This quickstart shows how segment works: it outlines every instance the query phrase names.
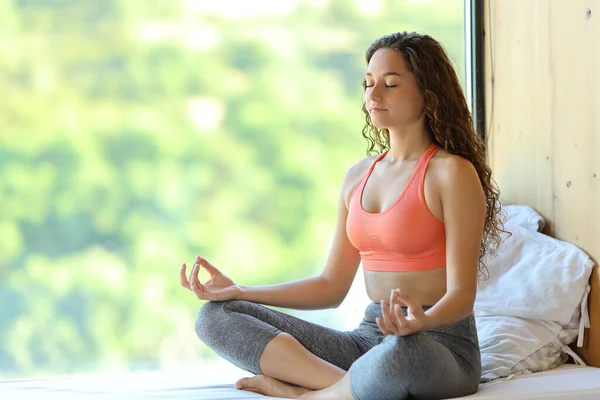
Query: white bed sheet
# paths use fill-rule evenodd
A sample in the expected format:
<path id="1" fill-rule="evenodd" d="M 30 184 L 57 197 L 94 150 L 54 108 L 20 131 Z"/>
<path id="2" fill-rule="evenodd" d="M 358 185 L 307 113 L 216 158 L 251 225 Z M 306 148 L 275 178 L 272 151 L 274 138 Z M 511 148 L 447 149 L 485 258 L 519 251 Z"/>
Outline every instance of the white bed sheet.
<path id="1" fill-rule="evenodd" d="M 68 400 L 75 399 L 118 399 L 227 400 L 266 399 L 266 397 L 255 393 L 235 390 L 232 383 L 236 378 L 249 375 L 240 370 L 226 366 L 214 366 L 209 369 L 202 369 L 145 373 L 104 374 L 45 379 L 36 379 L 6 382 L 0 382 L 0 400 L 25 399 Z M 510 380 L 496 381 L 481 385 L 479 392 L 461 399 L 490 400 L 506 399 L 517 400 L 563 399 L 570 400 L 600 400 L 600 368 L 564 365 L 550 371 L 517 376 Z"/>
<path id="2" fill-rule="evenodd" d="M 600 400 L 600 368 L 596 368 L 569 364 L 564 364 L 552 370 L 528 374 L 518 375 L 509 380 L 498 380 L 480 385 L 479 391 L 472 395 L 460 398 L 474 400 L 497 400 L 501 399 L 522 400 L 558 399 L 573 400 Z"/>

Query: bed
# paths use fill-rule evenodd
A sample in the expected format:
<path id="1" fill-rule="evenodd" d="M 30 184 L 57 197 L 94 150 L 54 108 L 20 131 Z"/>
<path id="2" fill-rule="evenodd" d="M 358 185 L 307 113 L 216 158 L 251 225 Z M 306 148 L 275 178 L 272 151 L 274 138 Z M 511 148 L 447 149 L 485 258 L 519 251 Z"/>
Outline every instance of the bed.
<path id="1" fill-rule="evenodd" d="M 483 399 L 487 400 L 502 399 L 526 400 L 543 399 L 556 399 L 583 400 L 600 399 L 600 368 L 568 364 L 564 364 L 551 370 L 516 376 L 509 380 L 499 380 L 480 385 L 479 391 L 474 395 L 462 397 L 462 399 Z"/>
<path id="2" fill-rule="evenodd" d="M 263 399 L 267 397 L 254 393 L 234 390 L 231 376 L 239 377 L 247 375 L 239 370 L 224 365 L 217 367 L 217 373 L 220 377 L 215 378 L 213 384 L 206 384 L 207 380 L 202 378 L 202 370 L 194 370 L 170 372 L 80 376 L 76 377 L 7 382 L 0 384 L 0 399 L 32 399 L 65 400 L 86 398 L 109 399 L 163 399 L 182 400 L 186 399 L 207 400 L 222 400 Z M 564 364 L 552 370 L 517 376 L 508 380 L 497 380 L 481 385 L 478 393 L 462 398 L 489 400 L 509 398 L 515 400 L 553 399 L 585 400 L 600 399 L 600 368 Z"/>

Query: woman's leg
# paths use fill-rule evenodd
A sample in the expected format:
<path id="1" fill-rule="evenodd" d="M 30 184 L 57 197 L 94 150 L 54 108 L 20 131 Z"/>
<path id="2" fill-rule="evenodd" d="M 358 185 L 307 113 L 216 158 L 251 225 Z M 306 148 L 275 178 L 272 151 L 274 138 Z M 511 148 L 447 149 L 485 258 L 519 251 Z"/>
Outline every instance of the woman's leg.
<path id="1" fill-rule="evenodd" d="M 286 333 L 280 333 L 268 344 L 264 350 L 259 362 L 262 373 L 268 376 L 314 390 L 321 389 L 331 386 L 342 378 L 347 371 L 331 363 L 320 358 L 309 351 L 298 341 L 292 336 Z M 241 382 L 242 387 L 245 382 Z"/>
<path id="2" fill-rule="evenodd" d="M 342 377 L 351 364 L 364 353 L 350 334 L 321 326 L 268 308 L 254 303 L 242 301 L 229 301 L 225 302 L 207 302 L 200 310 L 196 324 L 196 332 L 199 338 L 219 355 L 241 368 L 256 374 L 262 373 L 281 380 L 313 389 L 320 389 L 331 385 Z"/>
<path id="3" fill-rule="evenodd" d="M 253 378 L 254 382 L 250 387 L 261 393 L 289 398 L 315 399 L 324 400 L 330 399 L 343 400 L 394 400 L 405 399 L 412 395 L 420 399 L 440 399 L 465 396 L 476 392 L 479 384 L 481 369 L 481 363 L 474 317 L 471 316 L 448 327 L 439 328 L 422 333 L 402 337 L 386 336 L 380 344 L 374 346 L 365 354 L 353 363 L 350 369 L 338 382 L 322 390 L 302 392 L 269 377 L 263 376 Z M 361 336 L 367 339 L 366 344 L 372 344 L 377 338 L 374 331 L 370 326 L 374 317 L 371 305 L 360 328 Z"/>
<path id="4" fill-rule="evenodd" d="M 474 318 L 471 316 L 450 326 L 422 333 L 400 337 L 386 336 L 384 340 L 356 361 L 349 370 L 350 387 L 356 400 L 395 400 L 406 399 L 410 394 L 420 399 L 440 399 L 465 396 L 476 392 L 480 381 L 481 365 Z"/>

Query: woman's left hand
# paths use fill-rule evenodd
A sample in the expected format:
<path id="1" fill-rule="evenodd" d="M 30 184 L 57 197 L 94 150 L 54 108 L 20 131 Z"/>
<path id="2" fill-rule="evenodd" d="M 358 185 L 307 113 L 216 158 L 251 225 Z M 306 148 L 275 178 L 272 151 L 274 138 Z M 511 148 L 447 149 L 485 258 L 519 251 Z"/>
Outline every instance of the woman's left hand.
<path id="1" fill-rule="evenodd" d="M 389 305 L 385 300 L 381 300 L 382 318 L 376 318 L 376 322 L 382 332 L 387 335 L 404 336 L 428 330 L 427 329 L 428 323 L 428 317 L 425 313 L 421 305 L 417 303 L 407 295 L 399 291 L 399 289 L 394 289 L 391 292 Z M 407 316 L 405 317 L 401 307 L 403 305 L 407 307 Z"/>

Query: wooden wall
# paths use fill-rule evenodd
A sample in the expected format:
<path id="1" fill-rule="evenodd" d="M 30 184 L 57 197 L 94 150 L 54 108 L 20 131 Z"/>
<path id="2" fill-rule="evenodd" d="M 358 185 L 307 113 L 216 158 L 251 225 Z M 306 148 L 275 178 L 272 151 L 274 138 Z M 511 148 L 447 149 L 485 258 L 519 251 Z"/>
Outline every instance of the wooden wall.
<path id="1" fill-rule="evenodd" d="M 545 233 L 577 245 L 591 255 L 597 265 L 600 260 L 600 0 L 484 0 L 486 95 L 486 126 L 488 141 L 489 161 L 500 189 L 503 202 L 507 204 L 527 204 L 539 211 L 547 221 Z M 592 277 L 592 291 L 589 303 L 592 327 L 586 334 L 586 347 L 577 350 L 590 365 L 600 367 L 600 275 L 597 267 Z"/>

